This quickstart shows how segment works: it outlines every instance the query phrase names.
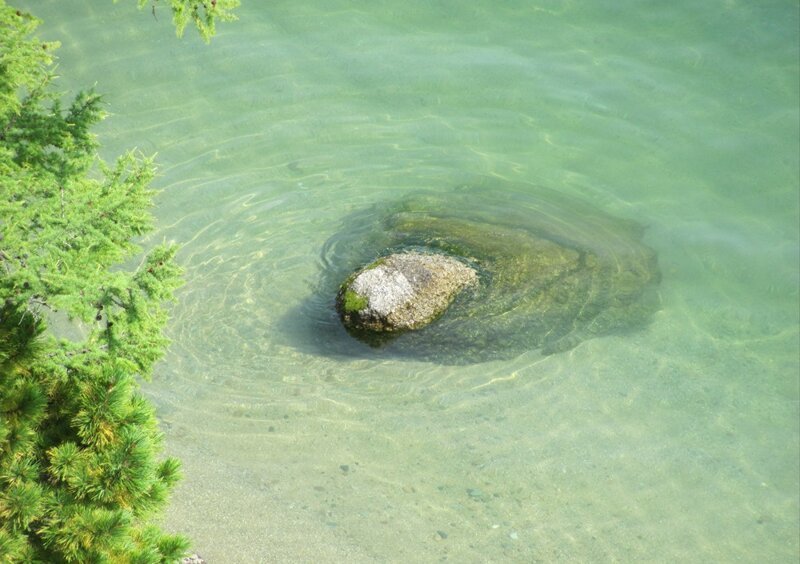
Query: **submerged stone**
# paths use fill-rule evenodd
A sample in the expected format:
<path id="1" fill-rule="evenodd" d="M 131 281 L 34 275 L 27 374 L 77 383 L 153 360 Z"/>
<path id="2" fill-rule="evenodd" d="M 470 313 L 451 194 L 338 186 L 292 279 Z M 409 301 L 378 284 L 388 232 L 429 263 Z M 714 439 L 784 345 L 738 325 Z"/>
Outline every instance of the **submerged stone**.
<path id="1" fill-rule="evenodd" d="M 315 346 L 327 347 L 331 354 L 372 354 L 377 346 L 382 354 L 460 364 L 512 357 L 536 349 L 547 355 L 567 350 L 588 339 L 626 332 L 646 326 L 660 306 L 658 287 L 660 276 L 655 252 L 642 241 L 643 227 L 630 220 L 617 218 L 579 200 L 540 188 L 502 184 L 497 178 L 486 178 L 469 186 L 441 193 L 416 193 L 393 203 L 384 203 L 345 218 L 343 230 L 331 237 L 323 248 L 323 269 L 319 301 L 313 303 L 318 331 L 330 331 L 331 296 L 338 294 L 338 318 L 343 311 L 362 312 L 369 296 L 342 288 L 342 282 L 378 256 L 413 253 L 454 257 L 473 268 L 479 281 L 468 292 L 460 292 L 436 321 L 412 331 L 385 332 L 386 338 L 374 338 L 375 331 L 348 331 L 349 335 L 373 347 L 369 350 L 352 346 L 346 333 L 328 332 Z M 396 296 L 404 296 L 405 283 L 386 274 L 386 283 L 395 285 Z"/>
<path id="2" fill-rule="evenodd" d="M 337 296 L 337 307 L 343 322 L 348 329 L 359 331 L 390 332 L 420 329 L 440 316 L 464 288 L 477 282 L 477 274 L 475 270 L 455 258 L 440 254 L 427 254 L 416 252 L 404 252 L 384 257 L 353 274 L 343 283 Z"/>

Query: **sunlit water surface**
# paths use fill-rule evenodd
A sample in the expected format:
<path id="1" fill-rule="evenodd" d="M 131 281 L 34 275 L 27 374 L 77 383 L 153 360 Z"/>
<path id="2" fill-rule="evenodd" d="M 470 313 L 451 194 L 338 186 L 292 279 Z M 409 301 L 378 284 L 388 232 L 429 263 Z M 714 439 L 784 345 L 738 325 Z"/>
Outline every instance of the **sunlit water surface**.
<path id="1" fill-rule="evenodd" d="M 18 1 L 45 19 L 43 36 L 60 40 L 60 87 L 70 91 L 96 83 L 112 115 L 98 130 L 107 159 L 133 146 L 158 155 L 157 232 L 144 243 L 178 240 L 186 278 L 168 328 L 174 345 L 146 388 L 164 426 L 167 450 L 183 459 L 185 478 L 173 497 L 166 526 L 192 536 L 194 548 L 210 562 L 531 562 L 535 561 L 790 562 L 798 557 L 798 151 L 798 4 L 787 1 L 626 2 L 614 1 L 246 1 L 237 24 L 224 25 L 210 47 L 191 34 L 176 40 L 165 7 L 137 12 L 132 1 Z M 648 326 L 635 332 L 586 340 L 567 352 L 544 356 L 534 349 L 509 359 L 459 365 L 375 354 L 332 354 L 302 317 L 303 303 L 334 298 L 319 295 L 326 241 L 341 231 L 346 217 L 421 189 L 445 194 L 481 177 L 483 195 L 544 187 L 645 227 L 644 242 L 659 255 L 661 307 Z"/>

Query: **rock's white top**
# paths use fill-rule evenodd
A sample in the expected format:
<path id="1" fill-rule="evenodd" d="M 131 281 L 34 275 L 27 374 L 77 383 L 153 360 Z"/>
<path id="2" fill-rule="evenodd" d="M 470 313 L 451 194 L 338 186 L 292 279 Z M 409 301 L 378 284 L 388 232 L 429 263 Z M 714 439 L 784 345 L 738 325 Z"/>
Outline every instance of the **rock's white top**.
<path id="1" fill-rule="evenodd" d="M 411 284 L 404 274 L 397 270 L 390 270 L 381 265 L 372 269 L 364 271 L 355 278 L 351 285 L 351 289 L 367 299 L 371 310 L 381 317 L 385 317 L 407 302 L 414 295 L 414 290 Z"/>

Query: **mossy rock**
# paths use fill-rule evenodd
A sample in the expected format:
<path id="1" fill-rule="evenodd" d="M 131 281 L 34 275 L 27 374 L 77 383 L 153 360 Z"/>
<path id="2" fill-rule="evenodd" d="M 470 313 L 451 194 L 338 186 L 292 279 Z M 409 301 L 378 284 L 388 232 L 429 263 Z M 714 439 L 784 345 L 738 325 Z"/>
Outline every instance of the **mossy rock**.
<path id="1" fill-rule="evenodd" d="M 439 317 L 463 289 L 477 283 L 477 274 L 475 270 L 457 259 L 446 255 L 414 252 L 404 252 L 383 257 L 352 274 L 341 286 L 337 296 L 337 309 L 345 326 L 352 332 L 393 333 L 421 329 Z"/>

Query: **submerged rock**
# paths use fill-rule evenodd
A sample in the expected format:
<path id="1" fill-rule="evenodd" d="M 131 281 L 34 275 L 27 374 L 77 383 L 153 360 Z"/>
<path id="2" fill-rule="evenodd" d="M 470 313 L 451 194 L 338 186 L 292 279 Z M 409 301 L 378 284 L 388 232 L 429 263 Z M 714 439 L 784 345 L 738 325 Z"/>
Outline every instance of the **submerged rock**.
<path id="1" fill-rule="evenodd" d="M 469 186 L 441 193 L 414 193 L 402 199 L 352 214 L 343 220 L 343 228 L 324 244 L 321 288 L 307 311 L 312 312 L 317 336 L 312 345 L 332 354 L 374 354 L 378 346 L 381 354 L 458 364 L 508 358 L 536 349 L 547 355 L 568 350 L 588 339 L 627 332 L 646 326 L 660 306 L 658 287 L 661 278 L 655 252 L 642 241 L 643 227 L 627 219 L 617 218 L 579 200 L 537 187 L 504 184 L 496 178 L 487 178 Z M 351 330 L 345 333 L 373 347 L 366 349 L 341 339 L 342 333 L 328 331 L 337 314 L 330 306 L 331 296 L 341 292 L 341 282 L 377 256 L 411 252 L 454 257 L 476 270 L 479 281 L 469 292 L 461 292 L 439 319 L 418 330 L 379 333 Z M 362 311 L 357 302 L 351 310 Z"/>
<path id="2" fill-rule="evenodd" d="M 337 307 L 343 322 L 348 329 L 381 332 L 392 332 L 418 329 L 427 325 L 441 315 L 464 288 L 477 282 L 477 274 L 474 269 L 454 258 L 440 254 L 425 254 L 417 252 L 404 252 L 383 257 L 352 275 L 342 285 L 337 297 Z"/>

